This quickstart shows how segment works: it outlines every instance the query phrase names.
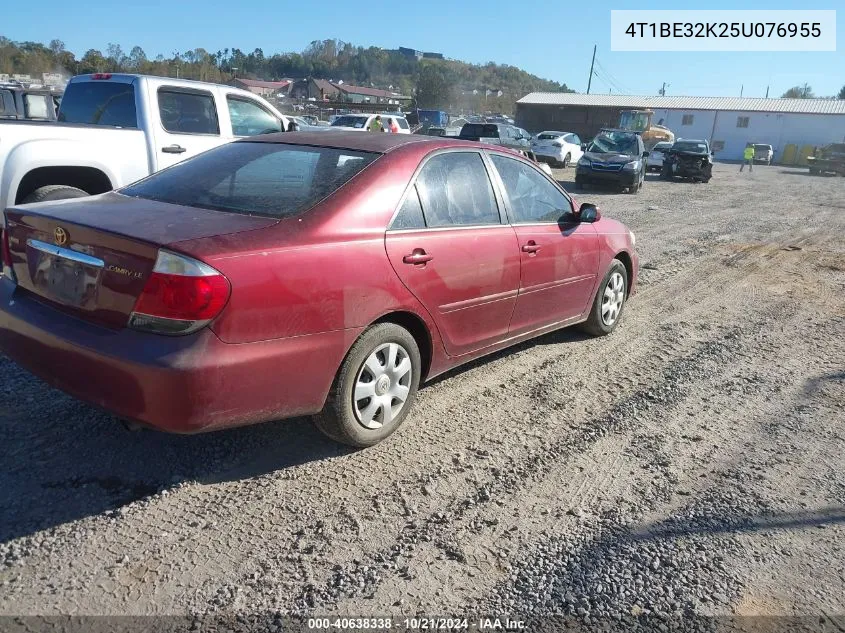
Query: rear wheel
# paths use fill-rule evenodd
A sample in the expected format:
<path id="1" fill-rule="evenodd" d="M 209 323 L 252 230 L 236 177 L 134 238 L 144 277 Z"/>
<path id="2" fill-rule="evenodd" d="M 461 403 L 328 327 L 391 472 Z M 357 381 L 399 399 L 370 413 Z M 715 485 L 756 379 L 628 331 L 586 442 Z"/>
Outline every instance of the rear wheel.
<path id="1" fill-rule="evenodd" d="M 595 336 L 602 336 L 610 333 L 617 327 L 627 296 L 628 281 L 626 268 L 620 260 L 614 259 L 599 288 L 593 302 L 590 314 L 586 322 L 582 323 L 582 329 Z"/>
<path id="2" fill-rule="evenodd" d="M 571 159 L 571 154 L 567 153 L 563 160 L 562 165 L 563 168 L 567 168 L 569 166 Z"/>
<path id="3" fill-rule="evenodd" d="M 86 197 L 90 194 L 78 188 L 64 185 L 47 185 L 39 188 L 32 192 L 22 200 L 22 204 L 36 203 L 56 200 Z"/>
<path id="4" fill-rule="evenodd" d="M 324 408 L 314 419 L 316 426 L 325 434 L 336 441 L 356 447 L 371 446 L 381 441 L 397 430 L 406 417 L 414 401 L 421 375 L 421 363 L 418 345 L 410 332 L 395 324 L 383 323 L 367 329 L 351 348 L 339 370 Z"/>

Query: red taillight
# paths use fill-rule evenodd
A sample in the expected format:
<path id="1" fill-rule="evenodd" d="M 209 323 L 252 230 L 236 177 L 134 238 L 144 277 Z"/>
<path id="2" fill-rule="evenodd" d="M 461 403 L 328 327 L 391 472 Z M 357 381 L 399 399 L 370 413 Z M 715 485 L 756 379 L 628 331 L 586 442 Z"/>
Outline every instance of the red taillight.
<path id="1" fill-rule="evenodd" d="M 112 74 L 110 73 L 95 73 L 90 77 L 94 80 L 107 80 L 112 78 Z"/>
<path id="2" fill-rule="evenodd" d="M 149 278 L 144 289 L 138 299 L 135 308 L 136 312 L 163 318 L 195 321 L 209 320 L 215 317 L 225 305 L 229 294 L 229 284 L 223 275 L 197 277 L 166 274 L 153 272 Z"/>
<path id="3" fill-rule="evenodd" d="M 162 250 L 158 256 L 155 267 L 137 300 L 129 322 L 132 328 L 163 334 L 186 334 L 202 328 L 218 315 L 226 304 L 230 293 L 230 284 L 222 274 L 208 265 L 188 257 Z"/>

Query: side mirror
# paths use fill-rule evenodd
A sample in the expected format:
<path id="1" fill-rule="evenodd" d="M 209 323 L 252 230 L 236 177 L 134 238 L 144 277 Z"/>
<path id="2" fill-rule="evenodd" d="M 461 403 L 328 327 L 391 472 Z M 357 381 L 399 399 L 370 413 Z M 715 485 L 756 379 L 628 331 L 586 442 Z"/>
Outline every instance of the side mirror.
<path id="1" fill-rule="evenodd" d="M 648 151 L 644 151 L 642 155 L 645 158 L 649 156 L 650 154 L 650 152 Z"/>
<path id="2" fill-rule="evenodd" d="M 587 145 L 586 143 L 582 143 L 581 146 L 580 145 L 582 151 L 586 151 Z"/>
<path id="3" fill-rule="evenodd" d="M 576 215 L 579 222 L 594 223 L 602 217 L 599 209 L 595 204 L 589 203 L 582 203 L 579 208 Z"/>

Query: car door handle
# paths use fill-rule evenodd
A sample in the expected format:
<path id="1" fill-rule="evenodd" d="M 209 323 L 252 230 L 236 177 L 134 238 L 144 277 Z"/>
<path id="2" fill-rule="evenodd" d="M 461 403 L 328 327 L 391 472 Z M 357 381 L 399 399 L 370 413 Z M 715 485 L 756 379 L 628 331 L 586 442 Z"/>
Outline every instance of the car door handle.
<path id="1" fill-rule="evenodd" d="M 172 145 L 163 147 L 162 146 L 161 151 L 165 153 L 176 154 L 180 154 L 185 152 L 187 149 L 177 144 Z"/>
<path id="2" fill-rule="evenodd" d="M 537 245 L 535 241 L 531 240 L 529 242 L 522 246 L 522 251 L 531 254 L 533 254 L 540 250 L 541 246 Z"/>
<path id="3" fill-rule="evenodd" d="M 423 265 L 433 259 L 433 255 L 427 253 L 422 249 L 415 249 L 412 253 L 404 256 L 403 259 L 403 263 L 417 265 Z"/>

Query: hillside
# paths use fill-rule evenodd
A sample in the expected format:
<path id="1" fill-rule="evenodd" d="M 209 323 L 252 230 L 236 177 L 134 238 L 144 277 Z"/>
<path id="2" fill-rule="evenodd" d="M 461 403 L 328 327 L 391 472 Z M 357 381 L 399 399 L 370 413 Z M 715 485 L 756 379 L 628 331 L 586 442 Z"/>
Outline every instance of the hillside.
<path id="1" fill-rule="evenodd" d="M 314 41 L 303 52 L 266 55 L 260 48 L 248 53 L 236 48 L 219 50 L 213 53 L 201 48 L 174 54 L 170 59 L 160 55 L 151 60 L 139 46 L 133 46 L 127 53 L 120 45 L 110 44 L 105 52 L 90 48 L 79 60 L 57 38 L 46 45 L 34 42 L 16 42 L 0 35 L 0 73 L 39 75 L 44 72 L 63 72 L 70 75 L 98 72 L 134 72 L 220 82 L 230 81 L 234 76 L 267 80 L 310 77 L 344 81 L 350 84 L 392 89 L 416 97 L 419 106 L 511 112 L 516 101 L 530 91 L 570 91 L 566 85 L 543 79 L 513 66 L 490 63 L 475 65 L 454 60 L 418 59 L 375 47 L 364 47 L 337 40 Z"/>

